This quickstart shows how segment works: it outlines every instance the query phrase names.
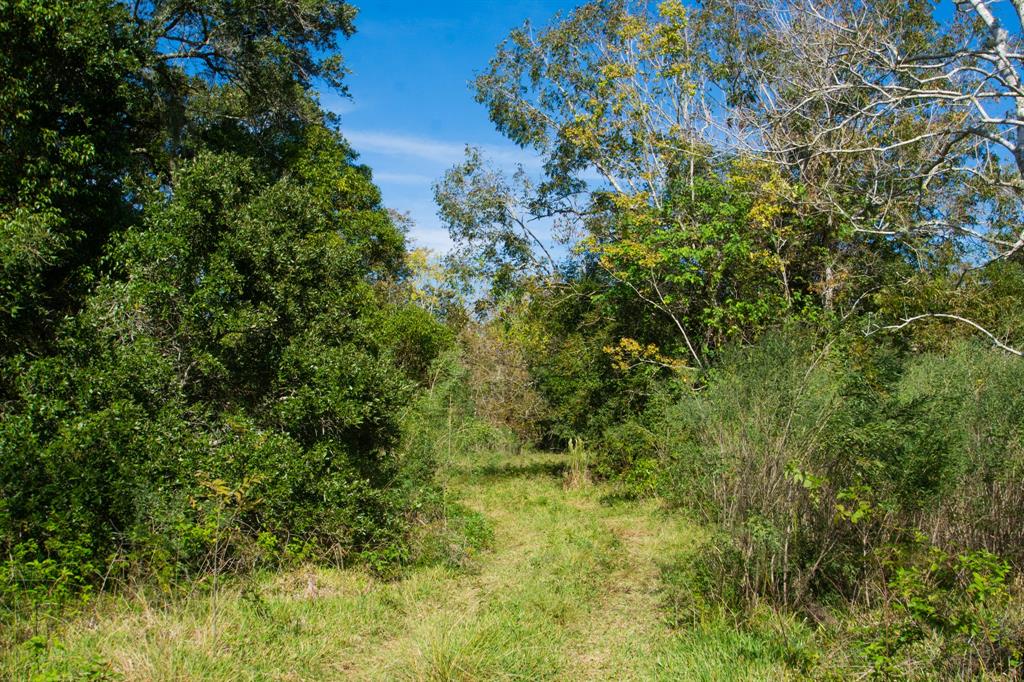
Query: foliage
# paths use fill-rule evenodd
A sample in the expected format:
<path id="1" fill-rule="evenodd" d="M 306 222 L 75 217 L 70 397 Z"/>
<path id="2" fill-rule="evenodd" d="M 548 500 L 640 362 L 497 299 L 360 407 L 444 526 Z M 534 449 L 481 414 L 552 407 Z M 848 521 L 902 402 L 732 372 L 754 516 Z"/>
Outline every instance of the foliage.
<path id="1" fill-rule="evenodd" d="M 42 657 L 38 625 L 52 611 L 82 605 L 106 584 L 144 576 L 170 594 L 185 576 L 215 587 L 223 572 L 311 562 L 364 563 L 376 577 L 395 577 L 400 565 L 441 572 L 477 570 L 499 537 L 490 520 L 446 492 L 445 483 L 511 479 L 510 468 L 479 462 L 498 451 L 520 457 L 517 472 L 542 475 L 504 502 L 544 507 L 573 527 L 516 570 L 548 563 L 554 570 L 538 593 L 559 598 L 551 611 L 518 592 L 489 611 L 479 628 L 456 627 L 425 649 L 424 675 L 497 674 L 508 667 L 488 650 L 521 639 L 543 653 L 513 657 L 515 675 L 556 675 L 559 665 L 544 643 L 640 547 L 628 533 L 599 528 L 624 500 L 657 497 L 710 527 L 692 555 L 662 565 L 665 602 L 676 624 L 728 619 L 750 629 L 775 612 L 784 638 L 750 635 L 765 657 L 805 673 L 822 671 L 793 613 L 845 644 L 834 669 L 890 676 L 1019 676 L 1022 648 L 1020 575 L 1024 565 L 1024 468 L 1020 205 L 1020 42 L 984 2 L 959 4 L 948 27 L 928 3 L 759 0 L 745 4 L 593 0 L 539 28 L 528 24 L 511 33 L 474 86 L 499 131 L 542 157 L 543 173 L 503 175 L 474 148 L 433 187 L 456 247 L 445 259 L 405 248 L 406 218 L 385 210 L 371 176 L 318 102 L 317 87 L 346 91 L 338 42 L 353 33 L 355 9 L 341 0 L 53 0 L 0 2 L 0 350 L 0 609 L 34 618 L 5 642 L 28 638 L 22 654 Z M 521 450 L 538 444 L 567 450 L 568 463 L 534 461 Z M 579 507 L 570 513 L 536 490 L 558 485 Z M 105 676 L 104 661 L 74 659 L 85 675 Z M 533 624 L 506 618 L 509 605 L 544 617 Z"/>
<path id="2" fill-rule="evenodd" d="M 704 556 L 705 570 L 724 579 L 707 583 L 723 596 L 739 592 L 725 601 L 737 609 L 764 598 L 813 612 L 822 603 L 871 604 L 888 597 L 888 584 L 911 569 L 891 553 L 916 561 L 910 551 L 922 537 L 938 551 L 950 553 L 984 550 L 997 553 L 1019 570 L 1021 544 L 1017 533 L 1024 510 L 1019 504 L 1020 438 L 998 425 L 1019 422 L 1014 385 L 1022 368 L 1017 361 L 993 362 L 968 344 L 945 356 L 905 357 L 891 350 L 856 343 L 816 350 L 807 335 L 774 336 L 753 349 L 725 356 L 702 391 L 645 419 L 674 436 L 674 447 L 660 449 L 661 490 L 671 500 L 723 528 L 725 533 Z"/>
<path id="3" fill-rule="evenodd" d="M 486 517 L 458 503 L 450 503 L 439 508 L 439 517 L 417 529 L 412 540 L 412 559 L 414 564 L 423 565 L 443 565 L 453 569 L 471 572 L 478 570 L 478 560 L 481 552 L 492 547 L 494 542 L 494 532 L 492 526 Z"/>
<path id="4" fill-rule="evenodd" d="M 861 239 L 840 219 L 804 209 L 806 197 L 818 191 L 789 169 L 746 149 L 720 97 L 730 98 L 744 87 L 735 73 L 726 15 L 715 6 L 689 8 L 672 1 L 653 4 L 615 0 L 590 2 L 540 28 L 527 24 L 511 33 L 475 84 L 478 100 L 486 106 L 495 125 L 515 143 L 535 149 L 546 162 L 541 181 L 508 181 L 483 165 L 476 154 L 450 172 L 437 192 L 453 238 L 466 252 L 495 266 L 510 259 L 495 249 L 495 237 L 480 243 L 481 225 L 496 225 L 495 206 L 501 216 L 516 215 L 519 226 L 549 221 L 552 233 L 568 245 L 575 256 L 554 270 L 559 279 L 575 282 L 588 275 L 606 298 L 646 314 L 649 323 L 667 327 L 658 346 L 663 355 L 700 369 L 724 343 L 739 340 L 750 342 L 785 315 L 820 320 L 844 306 L 856 305 L 865 282 L 887 281 L 902 274 L 895 245 L 882 239 Z M 500 234 L 517 236 L 514 264 L 541 260 L 542 243 L 512 229 L 506 222 Z M 617 308 L 609 313 L 619 320 L 630 314 Z"/>
<path id="5" fill-rule="evenodd" d="M 0 198 L 4 257 L 0 283 L 0 546 L 4 601 L 18 602 L 24 580 L 46 583 L 45 596 L 139 574 L 155 576 L 168 590 L 183 576 L 206 575 L 271 563 L 363 556 L 381 566 L 406 559 L 409 524 L 419 500 L 434 487 L 434 460 L 402 455 L 402 410 L 430 380 L 432 361 L 452 344 L 451 332 L 407 298 L 389 296 L 386 284 L 406 279 L 404 233 L 383 207 L 373 179 L 315 101 L 314 82 L 341 86 L 337 40 L 352 32 L 353 8 L 342 2 L 90 2 L 13 2 L 0 6 L 0 33 L 15 49 L 2 55 Z"/>
<path id="6" fill-rule="evenodd" d="M 426 473 L 438 467 L 442 471 L 450 471 L 456 458 L 464 456 L 478 456 L 492 450 L 509 451 L 513 449 L 514 436 L 479 413 L 471 372 L 465 359 L 465 352 L 457 343 L 437 357 L 432 365 L 427 389 L 401 413 L 402 441 L 399 451 L 402 460 L 419 463 Z"/>
<path id="7" fill-rule="evenodd" d="M 499 321 L 486 325 L 469 325 L 463 330 L 461 341 L 466 350 L 465 354 L 469 383 L 476 414 L 479 418 L 499 429 L 503 429 L 514 435 L 521 447 L 535 442 L 539 439 L 538 424 L 546 410 L 546 405 L 536 389 L 534 380 L 529 371 L 530 339 L 517 338 L 516 333 L 529 333 L 529 328 L 515 320 Z"/>
<path id="8" fill-rule="evenodd" d="M 929 639 L 940 641 L 931 669 L 949 677 L 1010 674 L 1019 668 L 1024 647 L 1024 622 L 1010 592 L 1009 564 L 985 550 L 966 552 L 952 556 L 934 546 L 898 563 L 890 583 L 893 599 L 894 618 L 878 627 L 875 638 L 864 647 L 878 672 L 898 676 L 917 662 L 908 653 Z"/>
<path id="9" fill-rule="evenodd" d="M 783 315 L 804 313 L 818 302 L 817 283 L 823 279 L 829 238 L 791 212 L 787 202 L 797 191 L 771 168 L 740 159 L 722 169 L 702 163 L 698 177 L 670 185 L 660 207 L 640 210 L 633 202 L 615 200 L 609 233 L 594 233 L 581 243 L 618 285 L 629 289 L 643 304 L 668 317 L 687 345 L 679 349 L 680 355 L 698 366 L 709 351 L 735 340 L 751 341 Z"/>
<path id="10" fill-rule="evenodd" d="M 477 148 L 467 147 L 465 161 L 449 169 L 434 187 L 434 195 L 441 218 L 448 227 L 456 248 L 446 260 L 466 276 L 487 282 L 493 303 L 499 303 L 505 297 L 523 293 L 524 281 L 531 277 L 554 276 L 558 269 L 557 264 L 538 234 L 539 217 L 524 209 L 524 205 L 531 200 L 533 184 L 521 166 L 510 180 L 493 168 Z"/>
<path id="11" fill-rule="evenodd" d="M 99 0 L 47 2 L 4 2 L 0 7 L 0 37 L 6 46 L 0 58 L 0 236 L 3 246 L 0 261 L 0 351 L 5 359 L 16 352 L 45 350 L 63 316 L 74 309 L 94 281 L 98 257 L 107 237 L 131 219 L 131 206 L 122 203 L 122 175 L 135 165 L 131 150 L 137 142 L 135 112 L 140 94 L 132 81 L 140 66 L 135 41 L 123 5 Z M 0 376 L 0 391 L 7 391 L 8 379 Z"/>
<path id="12" fill-rule="evenodd" d="M 568 447 L 578 471 L 580 436 L 591 446 L 587 472 L 616 482 L 626 496 L 661 495 L 719 530 L 689 577 L 738 614 L 767 601 L 821 619 L 826 608 L 873 608 L 896 603 L 897 575 L 912 576 L 920 538 L 955 563 L 993 557 L 1018 572 L 1022 565 L 1021 451 L 1019 398 L 1009 387 L 1020 381 L 1019 241 L 1019 186 L 1010 159 L 1019 122 L 933 87 L 959 92 L 979 74 L 990 73 L 987 92 L 1010 111 L 1007 82 L 1019 71 L 1015 37 L 983 3 L 959 6 L 949 27 L 923 3 L 705 3 L 696 7 L 611 0 L 587 3 L 541 27 L 529 23 L 510 33 L 474 86 L 499 131 L 544 159 L 543 177 L 505 179 L 472 152 L 437 188 L 453 237 L 477 268 L 489 313 L 526 342 L 528 378 L 546 404 L 538 419 L 546 443 Z M 935 634 L 950 655 L 946 674 L 971 674 L 1011 660 L 1002 643 L 976 657 L 956 643 L 962 632 Z M 540 275 L 545 250 L 536 230 L 541 224 L 566 247 L 564 259 Z M 974 588 L 948 584 L 951 604 Z M 1009 588 L 996 599 L 1004 611 L 1018 598 Z M 992 354 L 971 335 L 987 339 L 1007 355 Z M 511 298 L 518 315 L 502 316 Z M 961 126 L 982 116 L 984 125 Z"/>

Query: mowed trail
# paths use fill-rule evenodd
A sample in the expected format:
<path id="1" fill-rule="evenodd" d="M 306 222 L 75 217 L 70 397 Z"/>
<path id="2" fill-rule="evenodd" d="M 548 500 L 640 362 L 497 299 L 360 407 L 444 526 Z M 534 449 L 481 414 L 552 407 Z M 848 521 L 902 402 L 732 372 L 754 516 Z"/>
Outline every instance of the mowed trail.
<path id="1" fill-rule="evenodd" d="M 408 608 L 402 628 L 377 651 L 372 665 L 359 671 L 368 679 L 448 680 L 535 679 L 582 680 L 699 680 L 780 679 L 788 672 L 760 648 L 758 640 L 725 624 L 673 628 L 664 606 L 661 568 L 687 559 L 701 541 L 704 530 L 664 510 L 658 501 L 614 501 L 607 487 L 591 485 L 565 486 L 565 457 L 543 453 L 465 465 L 449 483 L 465 505 L 484 514 L 495 527 L 494 547 L 481 558 L 475 574 L 454 576 Z"/>
<path id="2" fill-rule="evenodd" d="M 469 470 L 452 482 L 465 505 L 486 515 L 495 529 L 493 548 L 480 561 L 477 574 L 454 577 L 434 602 L 420 603 L 407 616 L 407 628 L 382 651 L 382 664 L 391 657 L 395 665 L 381 667 L 385 677 L 420 679 L 629 679 L 649 676 L 655 646 L 667 630 L 660 605 L 658 557 L 668 560 L 697 538 L 693 528 L 657 513 L 655 504 L 601 503 L 599 489 L 586 485 L 569 489 L 563 485 L 562 462 L 559 457 L 538 455 Z"/>
<path id="3" fill-rule="evenodd" d="M 414 569 L 399 580 L 380 581 L 360 569 L 300 571 L 269 577 L 250 589 L 200 595 L 169 606 L 150 606 L 144 595 L 96 606 L 96 612 L 55 631 L 60 642 L 35 661 L 8 659 L 0 675 L 16 677 L 18 669 L 73 674 L 81 671 L 81 661 L 94 661 L 97 671 L 128 680 L 773 680 L 790 677 L 779 655 L 761 638 L 723 620 L 673 625 L 665 606 L 662 569 L 690 558 L 703 536 L 704 530 L 663 509 L 657 501 L 609 501 L 610 488 L 588 484 L 566 488 L 563 456 L 532 454 L 465 463 L 454 468 L 448 487 L 462 504 L 486 516 L 495 531 L 492 547 L 473 559 L 468 570 L 436 567 Z"/>

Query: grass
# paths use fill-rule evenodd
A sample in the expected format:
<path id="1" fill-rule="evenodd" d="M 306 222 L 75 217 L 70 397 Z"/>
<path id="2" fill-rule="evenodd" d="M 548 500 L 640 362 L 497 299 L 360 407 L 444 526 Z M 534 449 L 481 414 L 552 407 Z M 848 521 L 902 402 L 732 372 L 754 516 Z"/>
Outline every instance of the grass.
<path id="1" fill-rule="evenodd" d="M 0 677 L 7 679 L 251 680 L 776 680 L 797 676 L 786 664 L 787 652 L 769 621 L 763 631 L 738 627 L 727 618 L 708 617 L 679 627 L 666 611 L 660 566 L 691 553 L 703 537 L 702 528 L 662 511 L 657 501 L 602 503 L 609 490 L 590 484 L 565 485 L 567 459 L 556 455 L 532 454 L 465 463 L 454 470 L 449 485 L 465 506 L 483 514 L 494 527 L 493 548 L 476 558 L 470 571 L 441 566 L 414 568 L 397 581 L 379 581 L 361 569 L 334 570 L 310 569 L 259 577 L 245 588 L 231 585 L 215 595 L 204 593 L 166 603 L 144 595 L 99 597 L 86 612 L 56 626 L 49 640 L 29 642 L 5 653 L 0 661 Z"/>

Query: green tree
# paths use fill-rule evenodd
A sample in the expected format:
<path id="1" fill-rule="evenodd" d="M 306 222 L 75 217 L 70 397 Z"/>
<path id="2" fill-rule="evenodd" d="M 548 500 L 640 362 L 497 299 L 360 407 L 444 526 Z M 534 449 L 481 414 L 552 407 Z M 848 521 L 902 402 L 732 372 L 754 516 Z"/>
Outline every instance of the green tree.
<path id="1" fill-rule="evenodd" d="M 784 315 L 834 307 L 838 287 L 837 264 L 854 250 L 845 249 L 841 226 L 801 211 L 798 197 L 808 190 L 786 172 L 743 153 L 718 95 L 732 89 L 726 55 L 713 49 L 720 23 L 714 14 L 668 1 L 653 9 L 642 3 L 606 1 L 589 3 L 539 30 L 528 25 L 511 33 L 476 84 L 478 100 L 486 105 L 496 126 L 518 144 L 534 148 L 544 159 L 545 179 L 536 185 L 504 181 L 474 155 L 448 173 L 437 194 L 455 241 L 498 270 L 522 273 L 532 251 L 530 223 L 554 219 L 580 260 L 576 269 L 599 268 L 608 287 L 621 290 L 611 297 L 652 312 L 673 330 L 667 353 L 700 368 L 709 353 L 731 338 L 749 340 Z"/>
<path id="2" fill-rule="evenodd" d="M 406 301 L 388 301 L 386 284 L 406 278 L 404 232 L 383 207 L 372 178 L 317 103 L 314 84 L 343 85 L 336 41 L 352 32 L 353 7 L 335 0 L 263 2 L 18 2 L 0 3 L 1 36 L 24 49 L 2 54 L 0 144 L 12 151 L 0 163 L 3 264 L 3 383 L 0 412 L 0 552 L 53 558 L 81 573 L 100 569 L 120 551 L 146 570 L 170 571 L 208 566 L 257 557 L 373 549 L 399 559 L 410 505 L 431 483 L 432 463 L 399 458 L 400 412 L 450 336 L 433 317 Z"/>
<path id="3" fill-rule="evenodd" d="M 75 312 L 97 276 L 97 262 L 108 237 L 133 220 L 135 211 L 123 185 L 126 173 L 134 164 L 133 150 L 138 142 L 133 114 L 139 93 L 132 80 L 141 67 L 136 42 L 125 7 L 102 0 L 17 2 L 0 2 L 0 76 L 0 237 L 3 247 L 0 257 L 0 355 L 46 352 L 62 317 Z"/>

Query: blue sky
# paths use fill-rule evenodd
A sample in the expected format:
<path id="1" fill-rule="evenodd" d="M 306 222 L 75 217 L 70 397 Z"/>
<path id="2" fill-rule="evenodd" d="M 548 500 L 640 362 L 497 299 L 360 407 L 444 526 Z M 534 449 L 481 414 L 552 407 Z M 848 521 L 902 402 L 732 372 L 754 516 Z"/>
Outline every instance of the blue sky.
<path id="1" fill-rule="evenodd" d="M 359 8 L 356 35 L 342 45 L 343 56 L 352 72 L 348 79 L 351 100 L 332 93 L 322 93 L 323 105 L 341 115 L 341 130 L 360 154 L 360 160 L 371 167 L 387 206 L 410 215 L 416 223 L 410 233 L 411 243 L 444 252 L 451 246 L 446 231 L 436 216 L 431 186 L 446 169 L 461 160 L 465 144 L 480 146 L 494 162 L 511 170 L 517 162 L 537 168 L 537 159 L 513 145 L 495 131 L 483 106 L 475 104 L 468 82 L 487 65 L 498 43 L 513 29 L 529 19 L 536 25 L 546 25 L 557 11 L 568 12 L 584 0 L 352 0 Z M 942 0 L 936 13 L 944 19 L 952 12 L 952 2 Z M 1008 21 L 1013 10 L 1008 3 L 999 3 L 993 8 Z"/>
<path id="2" fill-rule="evenodd" d="M 581 3 L 568 0 L 367 0 L 353 3 L 360 8 L 356 34 L 341 47 L 351 74 L 348 79 L 351 101 L 330 93 L 323 93 L 323 105 L 341 115 L 341 129 L 365 163 L 371 167 L 387 206 L 410 214 L 416 224 L 409 234 L 414 245 L 442 251 L 450 247 L 447 232 L 436 217 L 431 185 L 449 167 L 461 160 L 466 143 L 482 147 L 497 164 L 511 168 L 519 161 L 531 166 L 537 161 L 495 132 L 484 107 L 475 103 L 468 82 L 485 67 L 497 44 L 513 29 L 528 19 L 543 25 L 559 10 L 566 11 Z"/>

